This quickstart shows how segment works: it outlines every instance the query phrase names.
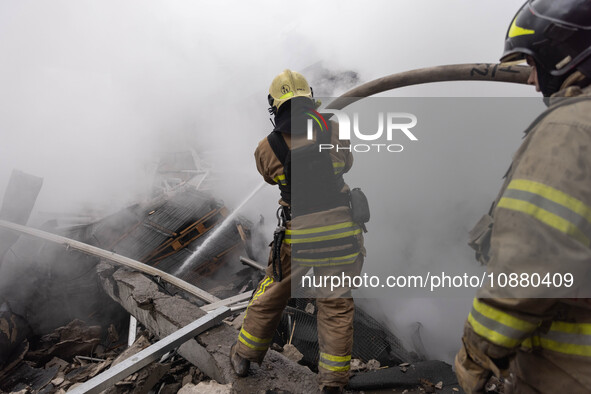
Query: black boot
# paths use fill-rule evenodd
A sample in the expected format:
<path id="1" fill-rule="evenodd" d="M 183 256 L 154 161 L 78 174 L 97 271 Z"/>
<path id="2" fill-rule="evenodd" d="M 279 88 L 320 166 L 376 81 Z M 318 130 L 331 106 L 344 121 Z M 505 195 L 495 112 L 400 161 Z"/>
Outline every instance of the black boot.
<path id="1" fill-rule="evenodd" d="M 243 377 L 247 376 L 250 366 L 250 361 L 241 357 L 237 352 L 238 343 L 236 342 L 231 348 L 230 355 L 230 359 L 232 366 L 234 370 L 238 376 Z"/>

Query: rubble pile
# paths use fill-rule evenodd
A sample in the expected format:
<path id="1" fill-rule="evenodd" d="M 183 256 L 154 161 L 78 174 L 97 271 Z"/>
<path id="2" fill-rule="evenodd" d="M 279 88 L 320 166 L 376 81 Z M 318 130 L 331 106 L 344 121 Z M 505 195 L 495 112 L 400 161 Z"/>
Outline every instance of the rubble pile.
<path id="1" fill-rule="evenodd" d="M 44 393 L 63 393 L 92 378 L 128 358 L 157 341 L 156 337 L 144 329 L 129 348 L 109 329 L 105 330 L 98 326 L 89 326 L 79 320 L 75 320 L 66 326 L 60 327 L 49 334 L 32 340 L 30 345 L 25 337 L 20 344 L 13 346 L 14 352 L 8 353 L 9 361 L 0 365 L 0 389 L 4 392 Z M 160 393 L 175 393 L 182 387 L 188 384 L 196 384 L 206 379 L 205 375 L 194 366 L 177 354 L 173 352 L 166 355 L 157 363 L 153 363 L 122 380 L 105 392 L 109 394 L 146 393 L 155 388 Z"/>
<path id="2" fill-rule="evenodd" d="M 318 345 L 316 331 L 316 307 L 313 299 L 293 299 L 285 312 L 263 366 L 253 365 L 248 377 L 238 380 L 229 362 L 229 349 L 236 339 L 250 295 L 263 275 L 264 267 L 257 263 L 254 250 L 267 252 L 266 244 L 260 247 L 259 227 L 241 218 L 229 220 L 227 210 L 218 199 L 192 185 L 181 170 L 179 182 L 165 183 L 157 197 L 131 206 L 113 214 L 75 225 L 62 226 L 58 220 L 48 222 L 43 228 L 45 235 L 30 239 L 10 239 L 10 252 L 0 257 L 0 268 L 19 280 L 11 280 L 6 274 L 0 281 L 0 392 L 65 393 L 96 377 L 116 370 L 111 368 L 127 360 L 133 364 L 133 355 L 175 333 L 221 306 L 230 307 L 234 315 L 191 339 L 148 365 L 135 363 L 136 368 L 110 382 L 106 393 L 158 393 L 259 392 L 262 387 L 283 392 L 312 392 L 317 388 L 314 372 L 318 359 Z M 356 308 L 353 356 L 360 360 L 352 370 L 360 375 L 379 373 L 402 362 L 420 361 L 420 356 L 408 352 L 397 337 L 361 309 Z M 209 232 L 224 223 L 230 224 L 196 263 L 176 278 L 171 276 L 205 241 Z M 407 374 L 403 381 L 419 385 L 419 378 L 429 378 L 429 369 L 411 378 Z M 130 314 L 140 326 L 128 325 Z M 162 176 L 169 176 L 170 169 L 163 167 Z M 83 243 L 74 250 L 62 247 Z M 58 243 L 46 235 L 61 236 Z M 248 260 L 249 268 L 238 262 Z M 37 188 L 30 193 L 36 196 Z"/>

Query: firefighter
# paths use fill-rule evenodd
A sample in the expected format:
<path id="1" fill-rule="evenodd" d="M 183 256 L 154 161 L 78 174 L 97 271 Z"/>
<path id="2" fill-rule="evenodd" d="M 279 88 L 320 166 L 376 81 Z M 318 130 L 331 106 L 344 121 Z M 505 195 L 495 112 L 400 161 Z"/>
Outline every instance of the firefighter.
<path id="1" fill-rule="evenodd" d="M 477 249 L 477 255 L 491 274 L 515 274 L 533 281 L 520 283 L 514 288 L 487 285 L 479 290 L 465 325 L 461 348 L 455 359 L 455 368 L 459 382 L 467 393 L 482 393 L 489 378 L 493 375 L 505 377 L 505 393 L 591 393 L 591 303 L 588 297 L 591 273 L 591 85 L 591 0 L 530 0 L 524 4 L 513 19 L 507 32 L 502 62 L 526 60 L 533 68 L 528 82 L 541 92 L 548 107 L 528 128 L 523 143 L 516 153 L 501 190 L 488 215 L 484 216 L 471 233 L 471 245 Z M 556 279 L 572 279 L 575 285 L 568 288 Z M 535 278 L 541 279 L 541 286 L 535 287 Z"/>
<path id="2" fill-rule="evenodd" d="M 279 222 L 273 241 L 266 274 L 253 293 L 236 344 L 232 347 L 230 356 L 233 367 L 239 376 L 247 376 L 251 361 L 261 363 L 273 339 L 273 335 L 292 292 L 292 283 L 296 287 L 301 276 L 313 266 L 315 275 L 359 275 L 365 254 L 362 231 L 359 225 L 353 222 L 349 202 L 349 189 L 342 177 L 352 166 L 353 158 L 349 149 L 319 150 L 319 143 L 330 143 L 334 146 L 349 147 L 348 141 L 338 141 L 338 124 L 326 120 L 316 110 L 317 104 L 308 83 L 302 74 L 286 69 L 272 81 L 268 97 L 270 112 L 274 117 L 274 130 L 258 144 L 255 154 L 256 166 L 266 182 L 279 186 L 281 196 L 278 214 Z M 318 365 L 318 381 L 322 392 L 340 393 L 348 382 L 352 347 L 354 304 L 349 288 L 343 286 L 331 293 L 322 288 L 316 299 L 318 340 L 320 351 Z M 310 139 L 308 129 L 312 125 Z"/>

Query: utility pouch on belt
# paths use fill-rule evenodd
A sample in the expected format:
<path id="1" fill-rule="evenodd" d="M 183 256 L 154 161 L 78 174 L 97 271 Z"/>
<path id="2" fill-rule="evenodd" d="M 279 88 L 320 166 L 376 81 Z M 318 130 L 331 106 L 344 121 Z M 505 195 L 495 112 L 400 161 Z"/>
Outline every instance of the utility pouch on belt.
<path id="1" fill-rule="evenodd" d="M 487 264 L 490 258 L 489 254 L 492 231 L 494 220 L 492 216 L 485 214 L 482 217 L 469 233 L 469 246 L 473 248 L 476 252 L 476 259 L 483 264 Z"/>
<path id="2" fill-rule="evenodd" d="M 364 224 L 370 221 L 370 211 L 368 202 L 367 198 L 360 188 L 355 188 L 350 191 L 350 202 L 352 217 L 353 221 L 358 224 L 363 228 L 364 232 L 368 232 Z"/>

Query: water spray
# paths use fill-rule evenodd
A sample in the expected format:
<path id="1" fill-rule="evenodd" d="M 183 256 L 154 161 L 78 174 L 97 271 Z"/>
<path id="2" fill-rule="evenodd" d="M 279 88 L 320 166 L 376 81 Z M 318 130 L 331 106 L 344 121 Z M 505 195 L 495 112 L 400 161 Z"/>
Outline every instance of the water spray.
<path id="1" fill-rule="evenodd" d="M 175 276 L 179 276 L 191 266 L 193 262 L 197 261 L 207 249 L 210 244 L 222 233 L 235 218 L 240 210 L 261 190 L 266 183 L 263 181 L 248 195 L 230 215 L 226 217 L 223 221 L 187 259 L 183 263 L 179 269 L 174 274 Z"/>

